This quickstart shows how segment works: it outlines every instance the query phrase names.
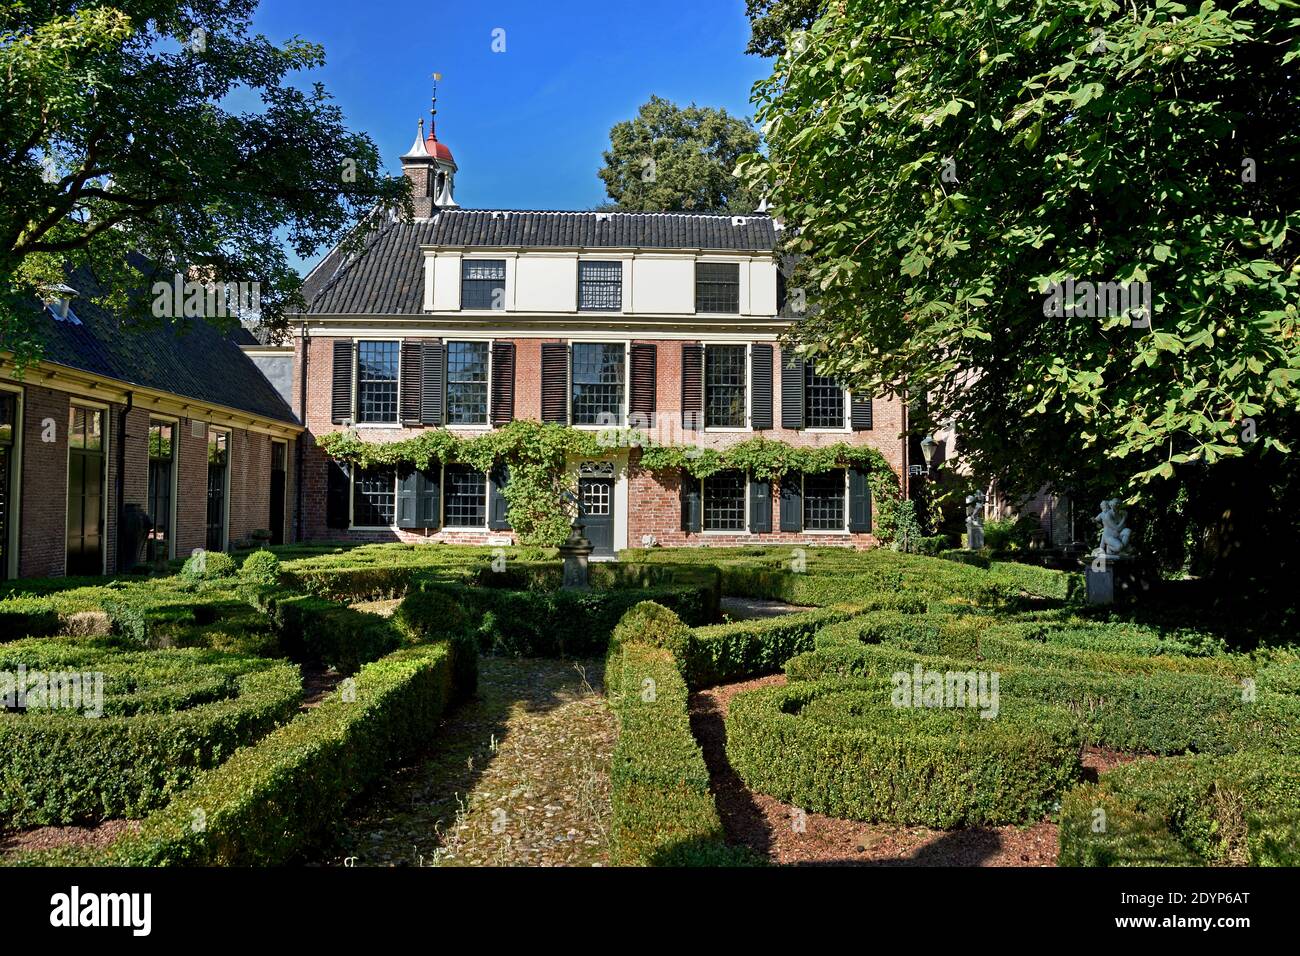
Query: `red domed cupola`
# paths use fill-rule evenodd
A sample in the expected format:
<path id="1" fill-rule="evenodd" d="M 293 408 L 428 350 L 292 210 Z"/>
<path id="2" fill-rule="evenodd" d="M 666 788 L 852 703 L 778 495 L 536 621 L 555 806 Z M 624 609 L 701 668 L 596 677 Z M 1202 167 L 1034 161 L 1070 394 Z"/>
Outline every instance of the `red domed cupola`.
<path id="1" fill-rule="evenodd" d="M 438 141 L 435 133 L 436 109 L 436 86 L 430 112 L 430 125 L 428 137 L 424 132 L 423 119 L 419 120 L 416 138 L 410 149 L 401 158 L 404 173 L 412 181 L 412 196 L 416 218 L 430 218 L 438 208 L 459 208 L 454 199 L 454 178 L 458 167 L 448 146 Z"/>

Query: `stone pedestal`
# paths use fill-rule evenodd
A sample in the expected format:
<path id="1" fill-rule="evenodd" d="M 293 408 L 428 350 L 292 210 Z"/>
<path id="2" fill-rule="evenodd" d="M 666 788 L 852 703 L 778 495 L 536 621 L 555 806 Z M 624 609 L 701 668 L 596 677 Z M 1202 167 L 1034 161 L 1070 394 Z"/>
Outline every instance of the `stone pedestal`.
<path id="1" fill-rule="evenodd" d="M 1085 572 L 1087 602 L 1091 604 L 1110 604 L 1114 602 L 1115 596 L 1115 572 L 1113 567 L 1109 566 L 1104 570 L 1096 570 L 1090 563 Z"/>
<path id="2" fill-rule="evenodd" d="M 1085 572 L 1087 601 L 1092 604 L 1109 604 L 1119 601 L 1136 599 L 1139 591 L 1147 590 L 1151 585 L 1140 561 L 1135 561 L 1132 555 L 1106 555 L 1103 561 L 1094 554 L 1087 558 L 1088 563 Z"/>
<path id="3" fill-rule="evenodd" d="M 589 589 L 589 556 L 595 548 L 583 532 L 584 526 L 576 521 L 572 526 L 570 536 L 558 549 L 563 561 L 563 570 L 562 589 Z"/>
<path id="4" fill-rule="evenodd" d="M 966 527 L 967 529 L 966 534 L 967 546 L 969 550 L 978 551 L 984 547 L 984 531 L 982 522 L 968 520 Z"/>

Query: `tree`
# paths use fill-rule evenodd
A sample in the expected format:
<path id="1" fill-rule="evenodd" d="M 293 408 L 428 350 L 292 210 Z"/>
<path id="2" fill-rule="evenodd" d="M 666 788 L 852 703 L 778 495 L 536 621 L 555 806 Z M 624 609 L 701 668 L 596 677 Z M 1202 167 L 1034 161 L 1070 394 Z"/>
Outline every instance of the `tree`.
<path id="1" fill-rule="evenodd" d="M 1264 481 L 1293 466 L 1288 438 L 1299 402 L 1300 184 L 1294 174 L 1300 151 L 1299 31 L 1293 8 L 1268 0 L 1241 0 L 1225 10 L 1207 2 L 1193 11 L 1167 0 L 1130 5 L 1106 0 L 1037 0 L 1029 8 L 1009 0 L 844 0 L 811 26 L 803 52 L 788 51 L 755 91 L 770 157 L 747 157 L 742 169 L 784 218 L 815 306 L 796 331 L 802 349 L 853 387 L 926 397 L 929 422 L 958 419 L 965 458 L 1011 491 L 1029 491 L 1040 484 L 1125 490 L 1133 502 L 1168 500 L 1189 474 L 1239 458 L 1255 464 L 1233 474 Z M 1130 308 L 1150 296 L 1147 313 Z"/>
<path id="2" fill-rule="evenodd" d="M 736 178 L 733 172 L 740 157 L 759 148 L 759 136 L 747 121 L 729 115 L 725 110 L 693 105 L 683 108 L 654 95 L 639 110 L 636 118 L 615 124 L 610 131 L 611 148 L 603 154 L 605 164 L 598 173 L 611 200 L 623 211 L 753 211 L 762 195 Z"/>
<path id="3" fill-rule="evenodd" d="M 827 0 L 746 0 L 746 12 L 751 22 L 751 37 L 746 53 L 768 57 L 778 56 L 786 52 L 786 45 L 791 34 L 811 27 L 826 6 Z"/>
<path id="4" fill-rule="evenodd" d="M 249 31 L 256 0 L 118 0 L 114 3 L 30 0 L 0 10 L 0 254 L 0 345 L 28 361 L 40 351 L 33 337 L 33 303 L 44 287 L 65 283 L 75 269 L 88 269 L 102 303 L 136 322 L 155 321 L 149 295 L 136 294 L 179 272 L 217 283 L 258 283 L 261 321 L 274 329 L 296 299 L 301 281 L 287 262 L 285 240 L 303 258 L 351 231 L 368 216 L 409 203 L 406 181 L 382 176 L 378 151 L 367 136 L 346 130 L 341 113 L 319 83 L 304 92 L 289 85 L 291 73 L 323 64 L 322 48 L 295 38 L 280 47 Z M 260 110 L 236 113 L 223 104 L 232 93 L 260 98 Z"/>

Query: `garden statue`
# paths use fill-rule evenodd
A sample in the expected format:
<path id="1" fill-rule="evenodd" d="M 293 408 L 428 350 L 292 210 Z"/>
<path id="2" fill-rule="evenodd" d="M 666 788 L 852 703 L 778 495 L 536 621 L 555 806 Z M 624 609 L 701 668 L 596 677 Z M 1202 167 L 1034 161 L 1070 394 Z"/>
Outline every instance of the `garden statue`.
<path id="1" fill-rule="evenodd" d="M 1110 499 L 1101 501 L 1101 510 L 1095 520 L 1102 525 L 1102 536 L 1098 548 L 1093 552 L 1094 556 L 1110 559 L 1127 556 L 1131 530 L 1125 526 L 1128 513 L 1118 510 L 1119 499 Z"/>
<path id="2" fill-rule="evenodd" d="M 967 496 L 965 500 L 967 511 L 966 526 L 967 548 L 974 551 L 982 549 L 984 545 L 983 515 L 985 503 L 985 496 L 983 492 L 978 491 Z"/>
<path id="3" fill-rule="evenodd" d="M 561 497 L 574 506 L 575 512 L 569 537 L 558 549 L 563 559 L 563 570 L 562 589 L 585 589 L 589 587 L 589 576 L 588 559 L 594 547 L 583 532 L 585 526 L 581 520 L 581 507 L 576 495 L 566 490 Z"/>

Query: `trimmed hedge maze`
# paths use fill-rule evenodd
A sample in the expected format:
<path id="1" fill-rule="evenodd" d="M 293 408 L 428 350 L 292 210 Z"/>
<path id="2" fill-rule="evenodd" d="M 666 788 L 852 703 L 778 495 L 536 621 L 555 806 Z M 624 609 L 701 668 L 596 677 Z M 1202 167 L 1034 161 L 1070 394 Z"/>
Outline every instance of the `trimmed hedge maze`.
<path id="1" fill-rule="evenodd" d="M 693 628 L 635 609 L 626 619 L 691 688 L 785 670 L 789 683 L 733 696 L 727 720 L 728 757 L 748 786 L 808 809 L 868 821 L 943 827 L 1033 822 L 1059 810 L 1062 865 L 1295 865 L 1300 836 L 1300 654 L 1267 641 L 1250 653 L 1230 653 L 1221 637 L 1165 615 L 1158 626 L 1079 604 L 1080 576 L 992 562 L 987 566 L 892 554 L 765 548 L 635 553 L 637 562 L 715 564 L 721 575 L 723 593 L 782 600 L 816 608 L 774 619 Z M 979 677 L 997 678 L 997 717 L 984 720 L 978 707 L 951 708 L 941 695 L 924 706 L 894 706 L 904 684 L 976 687 Z M 1081 783 L 1080 750 L 1085 743 L 1147 757 L 1104 773 L 1098 785 Z M 633 753 L 650 744 L 619 741 Z M 642 825 L 662 826 L 651 814 Z"/>

